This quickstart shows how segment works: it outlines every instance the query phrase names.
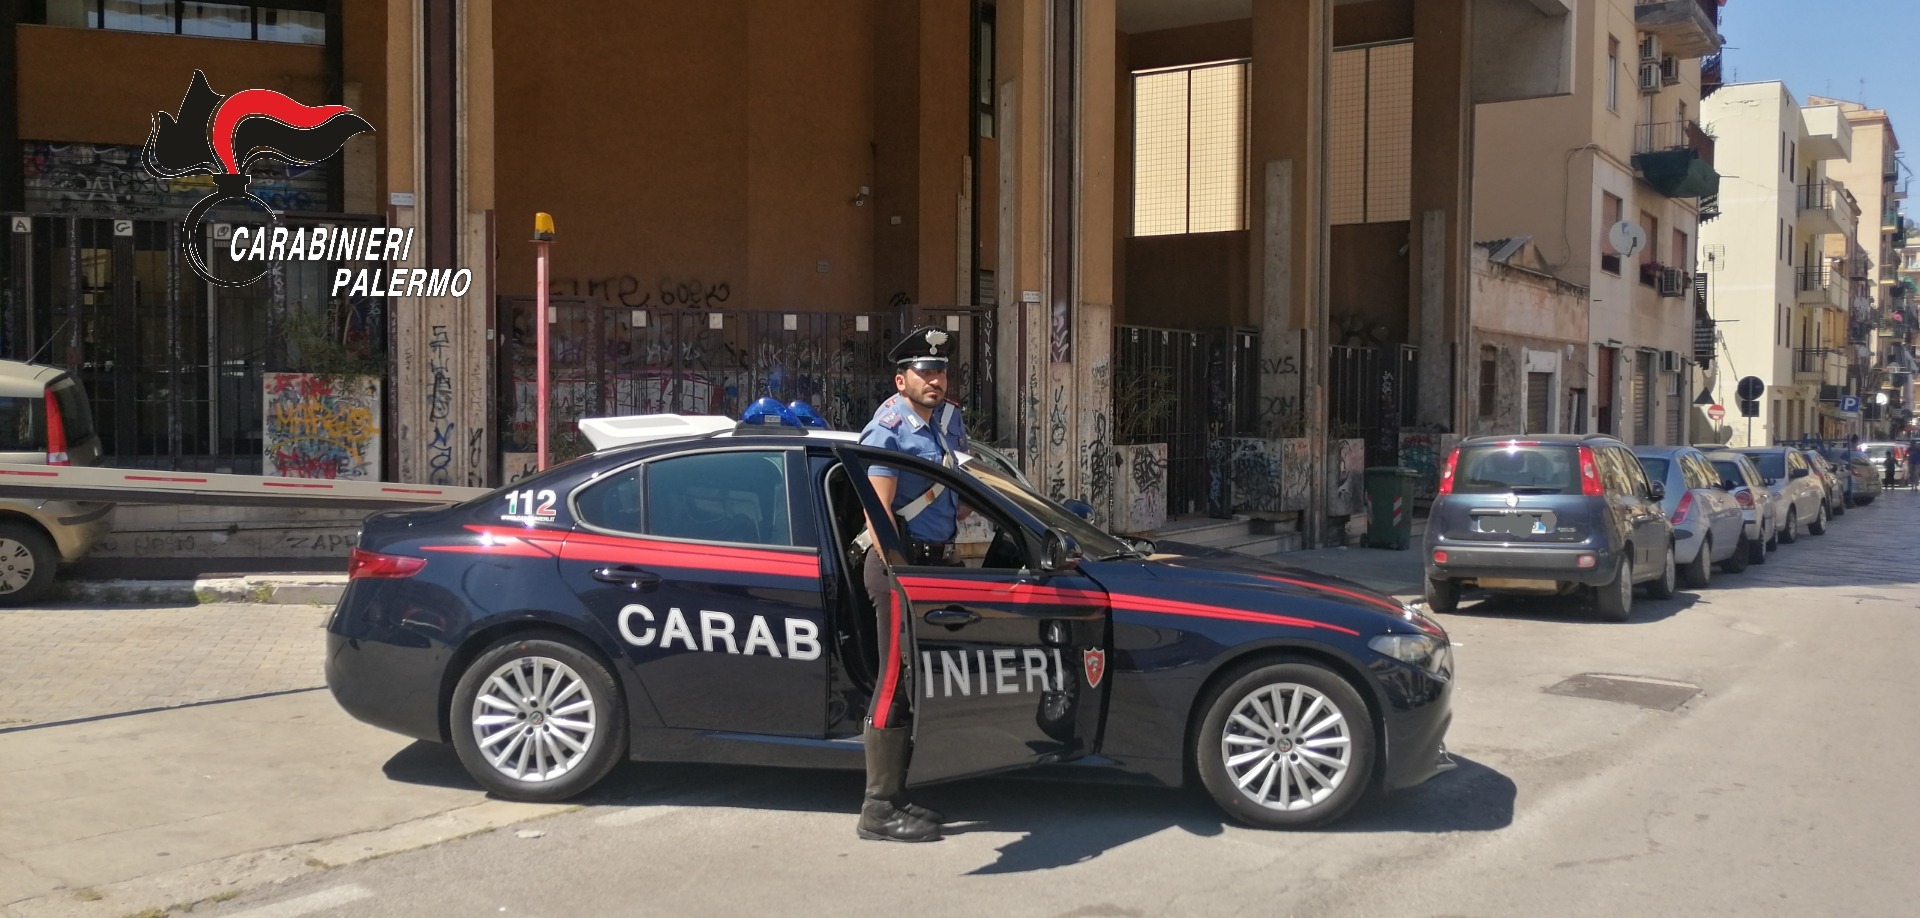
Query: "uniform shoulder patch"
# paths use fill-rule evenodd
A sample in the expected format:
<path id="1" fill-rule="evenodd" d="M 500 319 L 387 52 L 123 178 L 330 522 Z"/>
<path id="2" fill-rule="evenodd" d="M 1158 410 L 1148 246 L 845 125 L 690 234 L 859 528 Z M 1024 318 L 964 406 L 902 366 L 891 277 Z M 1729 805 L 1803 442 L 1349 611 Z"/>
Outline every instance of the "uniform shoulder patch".
<path id="1" fill-rule="evenodd" d="M 877 423 L 883 427 L 890 429 L 897 429 L 904 419 L 899 413 L 891 411 L 883 411 L 877 415 L 875 419 Z"/>

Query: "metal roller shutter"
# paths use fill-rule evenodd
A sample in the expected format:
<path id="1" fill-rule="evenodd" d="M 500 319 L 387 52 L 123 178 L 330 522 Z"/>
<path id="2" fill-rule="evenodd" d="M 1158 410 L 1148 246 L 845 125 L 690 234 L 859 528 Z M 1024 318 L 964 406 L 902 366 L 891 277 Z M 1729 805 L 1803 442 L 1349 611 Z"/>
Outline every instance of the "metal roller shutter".
<path id="1" fill-rule="evenodd" d="M 1552 374 L 1531 372 L 1527 374 L 1526 411 L 1525 433 L 1536 433 L 1551 432 L 1548 428 L 1549 408 L 1553 394 L 1551 390 Z"/>

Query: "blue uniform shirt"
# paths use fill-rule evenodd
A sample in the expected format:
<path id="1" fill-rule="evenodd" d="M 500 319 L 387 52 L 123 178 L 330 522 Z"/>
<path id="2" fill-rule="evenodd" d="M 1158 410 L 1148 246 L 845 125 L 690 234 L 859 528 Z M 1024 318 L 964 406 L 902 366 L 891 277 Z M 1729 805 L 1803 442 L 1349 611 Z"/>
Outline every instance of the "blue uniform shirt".
<path id="1" fill-rule="evenodd" d="M 897 394 L 883 401 L 861 433 L 860 443 L 912 454 L 935 463 L 943 463 L 943 455 L 931 425 L 922 420 L 903 396 Z M 952 490 L 946 490 L 907 524 L 909 538 L 929 542 L 949 542 L 955 537 L 957 502 Z M 872 476 L 897 478 L 896 493 L 890 508 L 896 512 L 922 495 L 931 484 L 924 476 L 891 468 L 874 466 L 868 470 Z M 948 450 L 966 450 L 968 446 L 959 409 L 943 403 L 934 413 L 934 421 L 948 420 L 943 432 Z"/>

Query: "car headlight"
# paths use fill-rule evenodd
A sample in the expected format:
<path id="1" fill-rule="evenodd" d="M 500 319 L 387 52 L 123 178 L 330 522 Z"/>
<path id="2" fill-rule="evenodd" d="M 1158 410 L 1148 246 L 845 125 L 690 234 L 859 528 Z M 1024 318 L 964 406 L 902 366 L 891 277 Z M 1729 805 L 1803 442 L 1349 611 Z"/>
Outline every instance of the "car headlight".
<path id="1" fill-rule="evenodd" d="M 1423 634 L 1384 634 L 1373 637 L 1367 644 L 1377 652 L 1416 667 L 1438 679 L 1449 680 L 1452 674 L 1451 646 L 1449 639 Z"/>

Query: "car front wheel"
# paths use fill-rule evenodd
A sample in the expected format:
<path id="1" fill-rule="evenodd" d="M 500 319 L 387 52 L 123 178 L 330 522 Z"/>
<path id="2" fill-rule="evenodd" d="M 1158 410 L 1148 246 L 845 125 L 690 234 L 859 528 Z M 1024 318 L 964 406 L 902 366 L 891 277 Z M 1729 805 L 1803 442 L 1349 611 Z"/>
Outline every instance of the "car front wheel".
<path id="1" fill-rule="evenodd" d="M 1682 572 L 1683 583 L 1690 589 L 1700 589 L 1709 586 L 1712 569 L 1712 544 L 1710 539 L 1706 539 L 1701 546 L 1694 560 Z"/>
<path id="2" fill-rule="evenodd" d="M 1732 554 L 1722 564 L 1722 570 L 1727 573 L 1742 573 L 1753 559 L 1755 543 L 1747 537 L 1743 531 Z"/>
<path id="3" fill-rule="evenodd" d="M 1660 600 L 1671 598 L 1675 594 L 1677 587 L 1677 575 L 1673 548 L 1670 544 L 1662 565 L 1662 571 L 1659 577 L 1647 584 L 1649 598 Z"/>
<path id="4" fill-rule="evenodd" d="M 1257 664 L 1227 682 L 1212 698 L 1195 739 L 1194 758 L 1203 785 L 1224 812 L 1241 822 L 1258 828 L 1303 829 L 1324 825 L 1342 816 L 1366 793 L 1374 768 L 1375 740 L 1372 718 L 1358 693 L 1344 678 L 1323 667 L 1303 662 Z"/>
<path id="5" fill-rule="evenodd" d="M 594 656 L 570 640 L 554 636 L 521 636 L 508 637 L 487 648 L 467 666 L 456 687 L 449 712 L 452 740 L 462 765 L 482 787 L 506 799 L 533 802 L 561 801 L 590 789 L 627 756 L 627 726 L 624 700 L 610 671 Z"/>
<path id="6" fill-rule="evenodd" d="M 1817 509 L 1814 521 L 1809 526 L 1809 533 L 1816 536 L 1823 535 L 1827 532 L 1827 507 L 1823 504 Z"/>
<path id="7" fill-rule="evenodd" d="M 1789 510 L 1784 529 L 1778 535 L 1779 543 L 1784 544 L 1792 544 L 1796 542 L 1798 537 L 1798 526 L 1797 507 Z"/>
<path id="8" fill-rule="evenodd" d="M 37 529 L 18 523 L 0 523 L 0 605 L 9 607 L 30 605 L 46 592 L 54 578 L 58 555 L 52 542 Z"/>

